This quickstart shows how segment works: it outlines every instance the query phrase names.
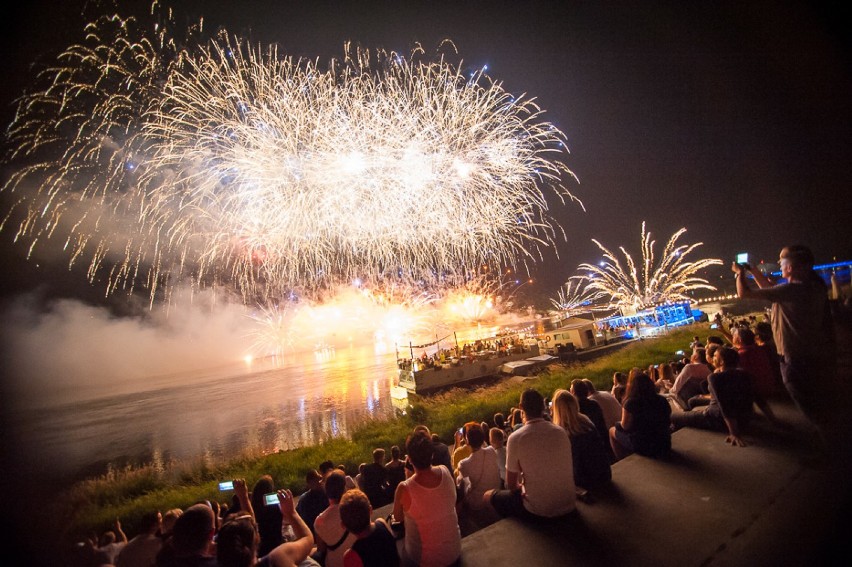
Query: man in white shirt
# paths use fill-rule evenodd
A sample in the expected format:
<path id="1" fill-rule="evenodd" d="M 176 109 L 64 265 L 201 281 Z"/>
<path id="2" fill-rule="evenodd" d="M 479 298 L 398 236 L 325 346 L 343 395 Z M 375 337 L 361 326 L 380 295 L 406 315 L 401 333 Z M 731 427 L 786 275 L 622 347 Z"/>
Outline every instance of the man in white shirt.
<path id="1" fill-rule="evenodd" d="M 521 396 L 520 407 L 523 413 L 524 426 L 509 436 L 507 443 L 506 490 L 487 491 L 485 497 L 500 515 L 530 518 L 552 518 L 566 515 L 575 509 L 576 493 L 573 475 L 573 465 L 570 439 L 564 429 L 543 419 L 544 399 L 539 392 L 528 388 Z"/>
<path id="2" fill-rule="evenodd" d="M 616 422 L 620 421 L 622 416 L 622 406 L 611 392 L 597 390 L 592 382 L 586 378 L 582 380 L 586 385 L 590 393 L 587 398 L 598 403 L 602 410 L 607 431 L 614 426 Z"/>
<path id="3" fill-rule="evenodd" d="M 690 364 L 686 365 L 677 376 L 674 383 L 669 391 L 671 399 L 677 403 L 682 409 L 688 409 L 688 400 L 694 396 L 700 395 L 704 392 L 701 387 L 702 382 L 706 381 L 712 372 L 710 368 L 706 363 L 705 352 L 704 348 L 698 348 L 693 351 Z"/>
<path id="4" fill-rule="evenodd" d="M 120 552 L 116 561 L 117 567 L 150 567 L 154 565 L 157 554 L 162 546 L 162 540 L 157 534 L 162 524 L 162 516 L 159 511 L 143 515 L 140 524 L 140 534 L 129 541 Z"/>
<path id="5" fill-rule="evenodd" d="M 329 501 L 329 506 L 316 519 L 314 523 L 314 530 L 316 534 L 317 553 L 324 556 L 324 566 L 329 567 L 340 567 L 344 565 L 343 558 L 344 554 L 354 543 L 357 539 L 356 535 L 351 533 L 342 525 L 339 510 L 339 501 L 346 490 L 346 476 L 340 471 L 332 471 L 325 479 L 324 483 L 326 495 Z"/>

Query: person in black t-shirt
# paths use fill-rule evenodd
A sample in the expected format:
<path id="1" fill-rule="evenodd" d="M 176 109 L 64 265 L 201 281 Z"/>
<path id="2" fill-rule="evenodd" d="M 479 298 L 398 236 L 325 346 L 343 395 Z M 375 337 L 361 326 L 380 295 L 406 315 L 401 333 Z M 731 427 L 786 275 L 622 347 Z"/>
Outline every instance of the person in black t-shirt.
<path id="1" fill-rule="evenodd" d="M 713 362 L 716 370 L 708 379 L 710 398 L 710 404 L 690 411 L 673 413 L 671 420 L 675 428 L 684 427 L 692 427 L 722 431 L 728 433 L 726 441 L 733 446 L 747 446 L 741 435 L 753 415 L 753 394 L 750 376 L 737 366 L 739 356 L 736 350 L 728 347 L 723 347 L 715 350 Z"/>

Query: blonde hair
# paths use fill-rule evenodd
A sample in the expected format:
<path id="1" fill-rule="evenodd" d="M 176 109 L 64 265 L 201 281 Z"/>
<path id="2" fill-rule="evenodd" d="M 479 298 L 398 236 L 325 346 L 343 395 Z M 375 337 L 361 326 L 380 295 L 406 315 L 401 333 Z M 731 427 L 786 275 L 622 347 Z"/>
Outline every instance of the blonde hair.
<path id="1" fill-rule="evenodd" d="M 570 436 L 574 436 L 582 434 L 594 429 L 594 425 L 589 418 L 580 412 L 577 398 L 567 390 L 559 389 L 553 394 L 552 417 L 554 423 L 566 429 Z"/>

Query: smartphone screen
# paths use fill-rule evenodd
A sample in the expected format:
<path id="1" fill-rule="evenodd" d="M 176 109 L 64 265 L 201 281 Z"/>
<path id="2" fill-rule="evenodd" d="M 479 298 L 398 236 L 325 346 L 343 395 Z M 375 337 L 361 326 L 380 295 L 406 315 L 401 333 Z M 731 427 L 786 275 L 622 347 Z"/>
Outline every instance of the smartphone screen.
<path id="1" fill-rule="evenodd" d="M 739 264 L 748 264 L 749 260 L 748 259 L 748 253 L 738 253 L 737 256 L 736 262 Z"/>
<path id="2" fill-rule="evenodd" d="M 264 495 L 265 503 L 268 506 L 272 505 L 276 505 L 280 502 L 279 501 L 277 493 L 273 492 L 274 493 L 269 493 Z"/>
<path id="3" fill-rule="evenodd" d="M 219 482 L 218 487 L 219 487 L 219 491 L 225 491 L 232 490 L 234 489 L 233 482 L 234 481 L 222 481 L 224 482 Z"/>

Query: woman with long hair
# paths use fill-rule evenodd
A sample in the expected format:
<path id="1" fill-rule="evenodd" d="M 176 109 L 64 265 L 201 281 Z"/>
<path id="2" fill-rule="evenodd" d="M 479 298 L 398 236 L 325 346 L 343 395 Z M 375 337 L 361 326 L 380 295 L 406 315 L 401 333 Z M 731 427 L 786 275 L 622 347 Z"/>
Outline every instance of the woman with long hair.
<path id="1" fill-rule="evenodd" d="M 441 567 L 458 564 L 461 553 L 461 538 L 456 511 L 457 490 L 455 482 L 446 466 L 432 466 L 434 446 L 430 438 L 419 432 L 408 437 L 406 444 L 408 478 L 397 486 L 393 510 L 393 519 L 404 524 L 405 530 L 401 561 L 404 566 Z"/>
<path id="2" fill-rule="evenodd" d="M 554 393 L 552 408 L 553 422 L 565 429 L 571 440 L 574 477 L 575 485 L 586 489 L 607 482 L 611 480 L 611 471 L 608 454 L 604 448 L 597 429 L 589 418 L 580 411 L 578 400 L 573 394 L 563 389 L 559 389 Z"/>
<path id="3" fill-rule="evenodd" d="M 655 382 L 646 374 L 635 369 L 629 375 L 622 413 L 622 420 L 610 429 L 610 442 L 617 461 L 635 452 L 645 456 L 656 457 L 665 456 L 671 450 L 671 408 L 666 398 L 657 394 Z"/>
<path id="4" fill-rule="evenodd" d="M 657 390 L 662 393 L 666 392 L 673 386 L 676 376 L 673 365 L 670 363 L 666 363 L 659 365 L 659 374 L 658 379 L 656 382 Z"/>

